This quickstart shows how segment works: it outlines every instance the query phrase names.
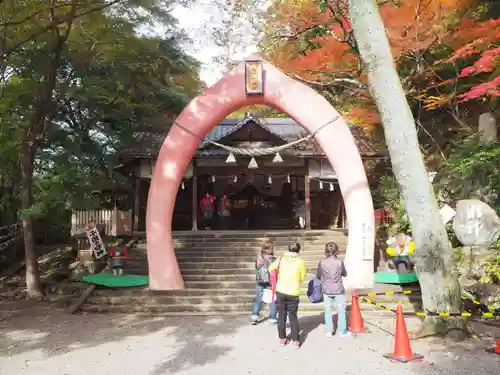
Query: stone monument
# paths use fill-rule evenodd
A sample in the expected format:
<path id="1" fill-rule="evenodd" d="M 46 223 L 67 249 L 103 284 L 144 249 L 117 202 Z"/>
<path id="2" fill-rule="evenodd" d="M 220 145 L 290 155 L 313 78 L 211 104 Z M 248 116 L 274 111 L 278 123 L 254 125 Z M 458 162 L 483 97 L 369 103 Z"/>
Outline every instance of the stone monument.
<path id="1" fill-rule="evenodd" d="M 455 217 L 453 223 L 453 229 L 459 241 L 466 246 L 473 246 L 488 247 L 500 237 L 500 219 L 493 208 L 480 200 L 472 199 L 467 200 L 460 200 L 457 204 Z"/>
<path id="2" fill-rule="evenodd" d="M 483 141 L 493 141 L 497 139 L 497 129 L 496 120 L 492 113 L 488 112 L 483 113 L 479 116 L 478 123 L 478 131 L 480 135 L 480 139 Z"/>
<path id="3" fill-rule="evenodd" d="M 453 223 L 453 229 L 458 239 L 464 246 L 460 248 L 455 249 L 455 263 L 458 272 L 461 276 L 461 285 L 466 287 L 475 284 L 477 279 L 484 275 L 484 269 L 483 265 L 493 257 L 494 253 L 489 248 L 500 236 L 500 219 L 494 210 L 488 205 L 481 201 L 473 199 L 458 201 L 456 208 L 456 214 Z"/>

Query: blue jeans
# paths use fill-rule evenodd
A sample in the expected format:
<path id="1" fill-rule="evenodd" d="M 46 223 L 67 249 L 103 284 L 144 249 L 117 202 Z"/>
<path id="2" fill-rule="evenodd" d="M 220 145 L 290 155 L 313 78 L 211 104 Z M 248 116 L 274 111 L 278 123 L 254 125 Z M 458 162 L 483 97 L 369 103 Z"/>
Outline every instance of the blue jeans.
<path id="1" fill-rule="evenodd" d="M 335 307 L 337 311 L 338 315 L 338 329 L 340 333 L 346 333 L 347 331 L 346 303 L 344 295 L 328 295 L 324 294 L 324 314 L 326 329 L 327 332 L 333 333 L 334 329 L 333 324 L 333 307 Z"/>
<path id="2" fill-rule="evenodd" d="M 257 284 L 256 289 L 256 294 L 254 300 L 252 311 L 252 320 L 257 320 L 261 311 L 263 294 L 264 293 L 264 289 L 267 289 L 267 285 Z M 277 314 L 276 303 L 273 303 L 269 305 L 269 315 L 270 319 L 276 320 L 277 318 Z"/>

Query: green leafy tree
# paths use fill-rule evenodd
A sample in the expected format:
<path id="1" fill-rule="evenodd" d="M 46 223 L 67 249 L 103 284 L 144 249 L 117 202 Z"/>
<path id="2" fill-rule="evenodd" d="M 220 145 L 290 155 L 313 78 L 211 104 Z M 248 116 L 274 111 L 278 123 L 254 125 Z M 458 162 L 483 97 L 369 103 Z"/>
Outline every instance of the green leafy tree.
<path id="1" fill-rule="evenodd" d="M 176 111 L 194 89 L 184 89 L 182 79 L 196 84 L 197 67 L 179 48 L 172 38 L 165 40 L 139 37 L 136 32 L 138 26 L 154 22 L 164 25 L 169 32 L 175 32 L 175 25 L 169 12 L 172 2 L 160 0 L 86 0 L 58 1 L 47 2 L 29 1 L 25 2 L 7 1 L 1 4 L 0 20 L 1 54 L 0 66 L 4 84 L 2 94 L 12 106 L 2 106 L 1 118 L 9 117 L 8 128 L 12 130 L 10 146 L 2 140 L 0 147 L 7 149 L 13 144 L 17 148 L 20 167 L 19 191 L 24 232 L 27 293 L 31 298 L 41 296 L 42 292 L 36 259 L 33 217 L 43 211 L 33 200 L 34 189 L 40 198 L 44 189 L 43 183 L 33 186 L 34 180 L 67 187 L 69 182 L 53 173 L 58 169 L 53 167 L 65 157 L 76 164 L 81 162 L 76 155 L 87 155 L 87 171 L 97 165 L 103 173 L 109 167 L 102 156 L 111 154 L 114 146 L 138 124 L 160 119 L 159 111 Z"/>

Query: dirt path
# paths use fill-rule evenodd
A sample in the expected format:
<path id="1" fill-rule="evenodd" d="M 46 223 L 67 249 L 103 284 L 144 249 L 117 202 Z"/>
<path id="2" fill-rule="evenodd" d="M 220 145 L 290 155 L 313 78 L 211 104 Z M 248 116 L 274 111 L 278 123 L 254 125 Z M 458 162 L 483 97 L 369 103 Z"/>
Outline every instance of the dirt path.
<path id="1" fill-rule="evenodd" d="M 395 375 L 408 374 L 439 375 L 492 375 L 500 373 L 500 357 L 486 354 L 484 350 L 485 342 L 472 341 L 459 345 L 422 341 L 413 342 L 413 349 L 425 355 L 425 361 L 419 364 L 395 364 L 383 359 L 381 355 L 392 350 L 393 337 L 383 331 L 393 332 L 394 319 L 366 318 L 366 322 L 372 329 L 372 333 L 351 339 L 327 338 L 323 335 L 322 319 L 319 315 L 301 317 L 301 327 L 307 336 L 304 346 L 299 350 L 289 347 L 282 348 L 277 345 L 276 328 L 264 323 L 255 327 L 249 325 L 247 317 L 225 318 L 212 317 L 180 318 L 149 317 L 131 314 L 118 316 L 98 315 L 71 315 L 44 304 L 34 304 L 24 301 L 9 304 L 0 300 L 0 375 L 56 374 L 61 375 L 159 375 L 168 374 L 191 375 L 225 375 L 244 374 L 261 375 L 320 374 L 335 373 L 341 375 Z M 407 320 L 410 327 L 416 324 L 416 320 Z"/>

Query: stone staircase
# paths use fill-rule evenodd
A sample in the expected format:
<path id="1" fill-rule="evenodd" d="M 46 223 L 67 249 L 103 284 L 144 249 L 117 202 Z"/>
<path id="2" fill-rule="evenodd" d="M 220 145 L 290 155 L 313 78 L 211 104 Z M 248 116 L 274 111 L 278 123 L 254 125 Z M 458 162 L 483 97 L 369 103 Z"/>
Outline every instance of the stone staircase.
<path id="1" fill-rule="evenodd" d="M 291 241 L 298 241 L 304 247 L 300 255 L 305 261 L 308 274 L 307 280 L 303 283 L 300 310 L 313 312 L 322 310 L 322 304 L 313 304 L 308 301 L 306 294 L 307 282 L 314 274 L 319 260 L 323 256 L 325 242 L 334 241 L 340 246 L 342 258 L 348 241 L 345 231 L 338 231 L 225 231 L 177 232 L 174 237 L 177 258 L 185 281 L 186 289 L 166 292 L 151 291 L 146 288 L 116 289 L 98 288 L 87 300 L 82 310 L 90 312 L 142 312 L 174 315 L 249 314 L 255 291 L 255 279 L 253 273 L 253 266 L 256 254 L 265 238 L 271 238 L 275 241 L 278 257 L 283 253 Z M 131 250 L 126 272 L 148 275 L 146 244 L 139 244 Z M 377 296 L 377 301 L 388 303 L 397 300 L 404 300 L 408 303 L 408 296 Z M 398 290 L 398 288 L 379 285 L 375 291 Z M 372 305 L 367 304 L 362 308 L 383 311 Z"/>

